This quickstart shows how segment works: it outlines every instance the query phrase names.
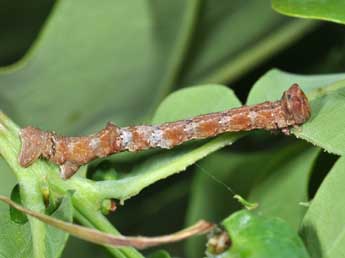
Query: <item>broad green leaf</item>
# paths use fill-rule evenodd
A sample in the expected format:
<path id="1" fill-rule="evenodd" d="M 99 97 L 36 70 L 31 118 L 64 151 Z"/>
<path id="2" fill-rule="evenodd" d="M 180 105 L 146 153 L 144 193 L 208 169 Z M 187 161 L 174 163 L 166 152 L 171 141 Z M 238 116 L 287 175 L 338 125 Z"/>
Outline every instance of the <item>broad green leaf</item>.
<path id="1" fill-rule="evenodd" d="M 210 257 L 219 258 L 265 258 L 269 257 L 284 258 L 310 258 L 302 241 L 295 230 L 287 223 L 283 219 L 272 217 L 268 217 L 258 214 L 253 211 L 242 210 L 233 214 L 222 222 L 231 239 L 231 244 L 228 250 L 219 255 L 210 255 Z"/>
<path id="2" fill-rule="evenodd" d="M 139 1 L 124 4 L 120 1 L 108 1 L 96 6 L 86 1 L 75 1 L 71 4 L 66 1 L 58 1 L 38 39 L 25 58 L 11 69 L 4 69 L 0 83 L 8 92 L 1 97 L 6 112 L 24 124 L 32 123 L 63 132 L 89 131 L 97 128 L 107 120 L 112 120 L 122 125 L 144 118 L 157 100 L 169 92 L 179 72 L 193 29 L 199 6 L 199 0 L 190 1 L 153 1 L 146 3 Z M 245 35 L 245 41 L 252 37 L 256 33 L 264 34 L 286 18 L 276 15 L 270 10 L 268 2 L 263 5 L 260 0 L 249 6 L 242 5 L 239 1 L 230 5 L 225 0 L 221 4 L 213 5 L 213 1 L 209 1 L 203 8 L 206 17 L 201 19 L 199 26 L 205 28 L 205 23 L 212 33 L 205 33 L 209 37 L 214 36 L 212 45 L 219 49 L 219 42 L 228 42 L 228 33 L 238 33 L 237 30 L 226 31 L 235 24 L 241 24 L 246 20 L 246 10 L 250 9 L 255 14 L 258 8 L 264 11 L 257 16 L 269 17 L 263 21 L 263 27 L 268 26 L 264 31 L 252 31 Z M 294 35 L 298 35 L 313 26 L 300 24 L 294 27 Z M 216 55 L 216 60 L 222 59 L 228 51 L 226 43 L 224 52 L 207 55 L 206 60 Z M 214 18 L 221 24 L 219 32 L 214 32 Z M 245 45 L 237 39 L 236 48 L 229 51 L 239 53 L 238 46 Z M 277 45 L 281 46 L 296 37 L 290 36 Z M 91 110 L 84 111 L 84 107 L 94 102 Z M 206 46 L 200 52 L 216 48 Z M 287 35 L 286 29 L 277 34 Z M 242 13 L 233 12 L 234 7 Z M 19 98 L 21 103 L 15 103 Z M 59 104 L 63 99 L 64 105 Z M 60 35 L 69 35 L 61 38 Z M 40 74 L 39 80 L 36 74 Z M 248 27 L 253 28 L 249 23 Z M 241 30 L 240 35 L 244 34 Z"/>
<path id="3" fill-rule="evenodd" d="M 120 125 L 125 125 L 136 120 L 143 120 L 157 103 L 157 96 L 161 97 L 168 92 L 173 83 L 189 39 L 190 31 L 198 4 L 198 0 L 188 1 L 146 1 L 135 0 L 128 2 L 109 0 L 104 1 L 100 4 L 90 0 L 81 0 L 73 1 L 63 0 L 57 2 L 37 41 L 23 60 L 11 68 L 3 68 L 0 73 L 1 109 L 23 125 L 31 124 L 65 133 L 90 131 L 100 127 L 110 120 Z"/>
<path id="4" fill-rule="evenodd" d="M 232 90 L 229 90 L 226 86 L 214 84 L 206 85 L 196 86 L 176 91 L 165 98 L 158 108 L 152 120 L 153 125 L 154 124 L 173 121 L 190 118 L 202 114 L 223 111 L 230 108 L 241 106 L 240 102 L 234 94 Z"/>
<path id="5" fill-rule="evenodd" d="M 336 163 L 322 183 L 313 200 L 303 221 L 302 232 L 302 236 L 312 257 L 317 258 L 326 258 L 343 257 L 344 253 L 345 237 L 345 230 L 343 222 L 345 218 L 345 205 L 343 199 L 343 183 L 345 179 L 344 171 L 345 169 L 345 158 L 341 157 Z"/>
<path id="6" fill-rule="evenodd" d="M 316 148 L 308 148 L 305 144 L 293 143 L 283 148 L 275 148 L 270 150 L 252 153 L 217 153 L 210 156 L 198 165 L 195 178 L 193 185 L 187 219 L 188 225 L 202 218 L 212 221 L 219 221 L 241 207 L 237 200 L 233 199 L 233 194 L 239 194 L 245 197 L 249 195 L 252 201 L 259 204 L 258 210 L 267 215 L 281 216 L 285 219 L 292 225 L 296 227 L 300 222 L 305 209 L 299 205 L 299 201 L 305 201 L 306 197 L 310 168 L 316 156 L 317 152 Z M 199 258 L 203 253 L 204 249 L 205 239 L 198 238 L 188 240 L 187 245 L 188 257 Z M 280 186 L 283 190 L 279 192 Z"/>
<path id="7" fill-rule="evenodd" d="M 207 143 L 199 142 L 195 144 L 189 144 L 153 156 L 145 162 L 132 170 L 129 176 L 119 180 L 110 180 L 97 183 L 105 197 L 116 198 L 123 200 L 127 199 L 136 194 L 149 185 L 159 180 L 186 169 L 188 166 L 205 157 L 211 153 L 231 143 L 241 135 L 239 134 L 225 134 L 205 142 Z M 153 123 L 163 122 L 190 117 L 199 114 L 224 110 L 225 109 L 235 107 L 240 105 L 240 103 L 231 90 L 223 86 L 217 85 L 204 85 L 206 86 L 193 87 L 176 92 L 171 95 L 160 105 L 154 118 Z M 183 105 L 181 103 L 189 103 Z"/>
<path id="8" fill-rule="evenodd" d="M 10 217 L 12 221 L 18 224 L 24 224 L 28 221 L 27 216 L 23 213 L 19 211 L 12 207 L 10 207 Z M 11 193 L 11 200 L 19 204 L 19 205 L 23 205 L 22 204 L 20 196 L 19 184 L 16 184 Z"/>
<path id="9" fill-rule="evenodd" d="M 30 227 L 28 223 L 24 224 L 18 224 L 12 221 L 10 217 L 9 208 L 6 204 L 0 204 L 0 212 L 1 216 L 0 231 L 1 232 L 0 239 L 0 246 L 1 251 L 0 253 L 2 257 L 20 258 L 24 257 L 33 258 L 32 247 L 31 235 L 30 231 Z"/>
<path id="10" fill-rule="evenodd" d="M 318 24 L 310 21 L 296 21 L 277 14 L 271 8 L 269 0 L 255 0 L 249 1 L 235 0 L 231 1 L 223 0 L 219 1 L 208 0 L 203 3 L 199 20 L 196 27 L 194 40 L 186 66 L 182 75 L 182 85 L 188 85 L 202 82 L 205 83 L 222 83 L 232 81 L 250 70 L 280 50 L 293 43 L 315 27 Z"/>
<path id="11" fill-rule="evenodd" d="M 345 24 L 345 14 L 343 10 L 345 9 L 345 2 L 341 0 L 326 0 L 328 1 L 320 0 L 310 0 L 306 1 L 292 0 L 272 0 L 272 5 L 275 10 L 281 13 L 286 15 L 305 18 L 325 20 Z"/>
<path id="12" fill-rule="evenodd" d="M 302 75 L 285 72 L 277 69 L 272 69 L 265 74 L 256 81 L 252 88 L 250 92 L 247 100 L 247 104 L 256 104 L 260 102 L 269 100 L 272 101 L 278 100 L 281 98 L 283 91 L 287 89 L 294 83 L 298 83 L 302 89 L 306 91 L 308 98 L 311 91 L 333 84 L 337 82 L 345 79 L 345 74 L 337 74 L 315 75 Z M 313 96 L 313 99 L 318 96 Z"/>
<path id="13" fill-rule="evenodd" d="M 68 234 L 67 233 L 52 227 L 48 225 L 46 225 L 47 229 L 47 233 L 46 244 L 47 256 L 45 257 L 60 257 L 61 254 L 64 249 L 66 242 L 68 238 Z M 72 222 L 73 220 L 73 210 L 72 206 L 71 199 L 68 195 L 63 200 L 59 207 L 52 215 L 52 217 L 68 222 Z"/>
<path id="14" fill-rule="evenodd" d="M 209 156 L 204 160 L 197 164 L 194 179 L 191 190 L 191 197 L 189 203 L 187 214 L 186 224 L 190 225 L 201 218 L 211 221 L 219 222 L 233 212 L 241 208 L 241 205 L 233 197 L 235 193 L 246 196 L 257 179 L 261 176 L 261 171 L 255 169 L 262 166 L 264 161 L 267 164 L 272 161 L 273 152 L 268 151 L 250 154 L 250 153 L 241 154 L 228 152 L 215 153 Z M 203 237 L 198 237 L 193 239 L 189 239 L 186 243 L 186 249 L 187 257 L 194 258 L 202 258 L 205 251 L 205 245 L 206 239 Z"/>
<path id="15" fill-rule="evenodd" d="M 274 158 L 274 155 L 280 156 L 280 160 L 270 167 L 266 173 L 261 170 L 261 173 L 265 174 L 264 178 L 253 187 L 249 199 L 258 203 L 259 203 L 258 211 L 263 213 L 266 216 L 280 217 L 289 223 L 296 231 L 299 227 L 302 219 L 307 209 L 299 203 L 308 201 L 308 188 L 310 176 L 316 158 L 319 152 L 319 148 L 311 147 L 305 144 L 295 144 L 286 148 L 271 156 Z"/>
<path id="16" fill-rule="evenodd" d="M 284 72 L 277 70 L 271 70 L 258 80 L 253 87 L 249 95 L 247 103 L 253 104 L 267 100 L 276 100 L 280 99 L 282 92 L 288 88 L 292 83 L 298 83 L 307 94 L 311 105 L 312 113 L 311 119 L 298 129 L 293 131 L 296 137 L 304 139 L 324 149 L 329 152 L 342 155 L 345 154 L 345 150 L 343 142 L 345 141 L 345 133 L 343 129 L 345 126 L 345 120 L 342 118 L 345 111 L 345 74 L 317 75 L 298 75 Z"/>
<path id="17" fill-rule="evenodd" d="M 23 257 L 30 258 L 37 258 L 33 256 L 33 250 L 30 226 L 28 223 L 24 224 L 18 224 L 12 221 L 9 215 L 8 206 L 2 204 L 0 205 L 1 221 L 0 225 L 1 231 L 0 243 L 1 249 L 0 256 L 4 257 L 23 258 Z M 59 258 L 68 238 L 68 234 L 50 227 L 51 226 L 47 226 L 47 236 L 45 242 L 46 249 L 45 258 Z M 67 221 L 72 221 L 72 206 L 69 198 L 64 198 L 64 199 L 59 207 L 52 215 L 53 217 Z"/>

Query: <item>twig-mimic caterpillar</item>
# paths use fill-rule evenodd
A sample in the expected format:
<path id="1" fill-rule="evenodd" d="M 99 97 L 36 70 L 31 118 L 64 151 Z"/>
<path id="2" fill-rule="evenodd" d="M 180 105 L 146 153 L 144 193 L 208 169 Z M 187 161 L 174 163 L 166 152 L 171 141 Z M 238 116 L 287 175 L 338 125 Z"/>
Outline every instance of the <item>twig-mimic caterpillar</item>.
<path id="1" fill-rule="evenodd" d="M 273 102 L 267 101 L 259 104 L 230 109 L 225 111 L 201 115 L 188 119 L 156 125 L 143 125 L 124 127 L 119 127 L 109 122 L 106 127 L 97 133 L 88 136 L 74 137 L 60 136 L 53 132 L 48 132 L 29 126 L 21 129 L 20 134 L 22 146 L 18 162 L 24 167 L 31 165 L 38 157 L 43 157 L 56 164 L 60 165 L 61 177 L 70 178 L 78 169 L 82 165 L 86 164 L 94 159 L 108 156 L 123 151 L 139 151 L 151 148 L 161 148 L 168 149 L 194 139 L 201 139 L 215 136 L 227 132 L 247 131 L 256 129 L 273 130 L 280 129 L 283 133 L 288 133 L 290 127 L 302 124 L 309 119 L 311 111 L 308 99 L 297 84 L 293 84 L 288 90 L 284 92 L 281 100 Z"/>

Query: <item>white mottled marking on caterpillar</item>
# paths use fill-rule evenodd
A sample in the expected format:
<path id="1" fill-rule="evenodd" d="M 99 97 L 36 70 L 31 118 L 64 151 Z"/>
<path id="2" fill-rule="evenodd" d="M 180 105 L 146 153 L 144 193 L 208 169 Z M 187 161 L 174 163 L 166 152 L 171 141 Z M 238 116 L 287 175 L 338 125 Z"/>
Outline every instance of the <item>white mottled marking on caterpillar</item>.
<path id="1" fill-rule="evenodd" d="M 188 121 L 184 127 L 183 129 L 185 133 L 189 136 L 194 135 L 195 131 L 195 126 L 196 128 L 195 122 L 191 121 Z"/>
<path id="2" fill-rule="evenodd" d="M 231 121 L 231 117 L 227 115 L 223 116 L 222 116 L 219 121 L 219 124 L 222 126 L 227 126 Z"/>
<path id="3" fill-rule="evenodd" d="M 125 149 L 127 149 L 130 144 L 131 144 L 133 136 L 132 138 L 132 132 L 127 129 L 128 128 L 124 128 L 120 130 L 120 132 L 121 146 Z"/>
<path id="4" fill-rule="evenodd" d="M 158 147 L 163 147 L 159 145 L 162 141 L 163 137 L 163 131 L 157 127 L 154 127 L 149 136 L 148 140 L 151 146 Z"/>
<path id="5" fill-rule="evenodd" d="M 256 121 L 257 116 L 257 112 L 251 110 L 249 113 L 249 117 L 251 125 L 254 125 Z"/>
<path id="6" fill-rule="evenodd" d="M 99 147 L 100 142 L 99 138 L 92 138 L 89 144 L 92 149 L 95 150 Z"/>

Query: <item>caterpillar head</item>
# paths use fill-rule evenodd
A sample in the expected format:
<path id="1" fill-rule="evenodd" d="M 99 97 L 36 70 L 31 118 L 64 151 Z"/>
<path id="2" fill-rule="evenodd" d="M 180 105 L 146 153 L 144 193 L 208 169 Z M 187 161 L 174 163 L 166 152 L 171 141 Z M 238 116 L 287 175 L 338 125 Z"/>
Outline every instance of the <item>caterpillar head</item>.
<path id="1" fill-rule="evenodd" d="M 285 110 L 290 116 L 289 118 L 293 120 L 296 124 L 302 124 L 307 121 L 310 117 L 311 113 L 311 109 L 308 100 L 306 96 L 298 84 L 294 83 L 288 90 L 284 92 L 281 100 L 282 104 L 282 105 Z"/>

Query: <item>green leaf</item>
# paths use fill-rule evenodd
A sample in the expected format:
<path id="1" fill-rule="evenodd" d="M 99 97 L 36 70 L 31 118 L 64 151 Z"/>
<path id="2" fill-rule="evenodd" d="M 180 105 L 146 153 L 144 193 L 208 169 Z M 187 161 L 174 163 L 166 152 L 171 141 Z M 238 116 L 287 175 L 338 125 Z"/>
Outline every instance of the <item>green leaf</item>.
<path id="1" fill-rule="evenodd" d="M 176 83 L 176 79 L 181 69 L 193 30 L 200 4 L 200 0 L 182 1 L 152 1 L 148 3 L 137 0 L 128 3 L 108 0 L 97 6 L 93 1 L 62 1 L 57 2 L 37 40 L 23 60 L 13 66 L 1 69 L 0 82 L 2 109 L 22 124 L 32 124 L 51 129 L 64 133 L 90 132 L 111 120 L 120 125 L 127 125 L 135 121 L 142 120 L 149 115 L 158 102 L 167 94 Z M 221 70 L 224 65 L 234 67 L 235 73 L 241 73 L 255 63 L 253 59 L 248 60 L 248 56 L 260 59 L 283 47 L 314 26 L 310 23 L 303 21 L 284 30 L 287 19 L 274 14 L 270 9 L 268 3 L 259 0 L 251 4 L 242 4 L 242 0 L 232 4 L 226 1 L 216 5 L 211 0 L 203 8 L 206 17 L 201 19 L 200 28 L 209 28 L 210 33 L 201 32 L 211 38 L 211 46 L 201 43 L 196 67 L 197 73 L 202 74 L 211 69 L 204 66 L 205 60 Z M 240 51 L 247 53 L 249 43 L 256 42 L 259 35 L 265 36 L 269 32 L 281 25 L 283 29 L 277 32 L 277 39 L 269 37 L 254 53 L 261 53 L 258 57 L 252 53 L 240 57 L 237 66 L 222 60 L 224 56 L 228 56 L 227 60 L 233 60 Z M 260 18 L 260 27 L 256 19 L 247 20 L 248 10 Z M 244 38 L 236 37 L 229 46 L 228 35 L 237 33 Z M 221 24 L 219 31 L 214 31 L 214 19 L 218 19 Z M 238 24 L 245 24 L 251 30 L 237 31 Z M 233 73 L 226 67 L 226 79 L 230 78 L 228 72 Z M 207 52 L 212 49 L 220 49 L 217 53 Z M 206 38 L 200 41 L 210 42 Z M 209 12 L 210 7 L 215 11 Z"/>
<path id="2" fill-rule="evenodd" d="M 229 214 L 241 208 L 241 205 L 233 197 L 234 193 L 229 188 L 242 196 L 247 196 L 254 183 L 261 175 L 261 171 L 254 169 L 262 166 L 272 160 L 273 153 L 269 151 L 264 152 L 252 153 L 243 154 L 223 152 L 212 154 L 198 164 L 196 168 L 195 175 L 191 190 L 191 197 L 189 203 L 187 214 L 186 224 L 190 225 L 201 218 L 211 221 L 220 221 Z M 186 248 L 187 256 L 191 258 L 200 258 L 204 253 L 205 237 L 198 237 L 193 239 L 189 239 L 186 243 Z"/>
<path id="3" fill-rule="evenodd" d="M 51 257 L 60 257 L 62 252 L 63 251 L 67 241 L 69 235 L 67 233 L 52 227 L 46 224 L 47 230 L 46 246 L 47 254 L 46 258 Z M 72 222 L 73 220 L 73 209 L 70 196 L 67 195 L 62 201 L 59 207 L 58 208 L 51 216 L 57 219 L 62 220 L 68 222 Z"/>
<path id="4" fill-rule="evenodd" d="M 286 15 L 305 18 L 325 20 L 345 24 L 345 15 L 343 10 L 345 9 L 345 2 L 341 0 L 329 0 L 325 1 L 321 0 L 310 0 L 306 1 L 292 0 L 272 0 L 272 5 L 275 10 L 281 13 Z"/>
<path id="5" fill-rule="evenodd" d="M 246 103 L 250 105 L 269 100 L 272 101 L 280 99 L 283 91 L 287 89 L 294 83 L 298 83 L 302 89 L 306 91 L 308 98 L 310 98 L 309 93 L 313 90 L 319 89 L 345 79 L 345 74 L 337 74 L 315 75 L 303 75 L 290 73 L 286 72 L 276 69 L 272 69 L 265 74 L 256 81 L 251 90 Z M 318 96 L 312 96 L 313 100 Z"/>
<path id="6" fill-rule="evenodd" d="M 28 221 L 27 216 L 23 213 L 19 211 L 12 207 L 10 207 L 10 216 L 12 221 L 19 224 L 24 224 Z M 23 205 L 22 204 L 20 196 L 19 184 L 16 184 L 11 193 L 11 200 L 19 204 L 19 205 Z"/>
<path id="7" fill-rule="evenodd" d="M 12 221 L 9 215 L 8 207 L 1 204 L 0 207 L 1 220 L 0 227 L 1 235 L 0 240 L 1 256 L 5 257 L 22 258 L 24 257 L 29 258 L 35 258 L 33 251 L 32 238 L 30 226 L 28 223 L 24 224 L 18 224 Z M 50 227 L 51 226 L 47 226 L 47 236 L 45 239 L 46 252 L 44 257 L 49 258 L 59 258 L 67 240 L 68 234 Z M 72 221 L 72 208 L 70 198 L 64 198 L 64 199 L 59 207 L 52 215 L 53 217 L 67 221 Z"/>
<path id="8" fill-rule="evenodd" d="M 296 232 L 284 220 L 273 217 L 266 217 L 255 213 L 252 211 L 242 210 L 233 214 L 222 222 L 231 239 L 231 244 L 228 250 L 219 255 L 211 256 L 209 257 L 220 258 L 265 258 L 269 257 L 284 258 L 306 258 L 310 257 L 307 252 L 302 241 Z"/>
<path id="9" fill-rule="evenodd" d="M 174 92 L 164 99 L 158 108 L 152 120 L 153 125 L 154 124 L 190 118 L 202 114 L 221 111 L 234 107 L 241 106 L 240 102 L 234 94 L 232 90 L 229 90 L 226 86 L 214 84 L 210 84 L 208 85 L 196 86 Z"/>
<path id="10" fill-rule="evenodd" d="M 295 21 L 275 13 L 271 8 L 269 0 L 253 0 L 249 1 L 233 0 L 232 1 L 222 0 L 215 1 L 208 0 L 203 2 L 199 21 L 198 21 L 190 56 L 183 71 L 182 78 L 182 85 L 188 85 L 198 83 L 223 83 L 232 81 L 252 69 L 256 66 L 282 49 L 293 43 L 315 27 L 318 23 L 307 21 Z"/>
<path id="11" fill-rule="evenodd" d="M 308 97 L 311 105 L 312 113 L 310 120 L 298 129 L 292 131 L 296 136 L 306 140 L 324 149 L 329 152 L 342 155 L 345 154 L 345 149 L 343 143 L 345 140 L 345 132 L 343 129 L 345 126 L 345 121 L 343 115 L 345 111 L 345 74 L 315 75 L 298 75 L 284 72 L 277 70 L 271 70 L 258 80 L 253 87 L 249 95 L 247 103 L 252 104 L 268 100 L 278 100 L 281 96 L 283 91 L 287 89 L 292 83 L 298 83 L 302 89 L 306 91 Z"/>
<path id="12" fill-rule="evenodd" d="M 231 213 L 241 208 L 237 200 L 233 199 L 233 194 L 239 194 L 245 197 L 249 195 L 250 200 L 259 204 L 258 210 L 269 216 L 278 216 L 287 220 L 291 226 L 297 229 L 304 214 L 305 208 L 299 205 L 299 202 L 307 200 L 307 191 L 311 167 L 318 153 L 318 149 L 299 142 L 292 143 L 282 148 L 252 153 L 217 153 L 208 157 L 197 166 L 195 178 L 193 184 L 187 218 L 187 226 L 201 218 L 211 221 L 219 221 Z M 201 257 L 206 239 L 199 237 L 187 241 L 186 249 L 189 257 Z"/>
<path id="13" fill-rule="evenodd" d="M 260 174 L 264 175 L 261 181 L 256 184 L 251 191 L 249 199 L 259 203 L 259 206 L 257 210 L 266 216 L 279 217 L 283 219 L 290 224 L 290 226 L 297 230 L 306 211 L 306 208 L 299 204 L 302 202 L 308 202 L 308 187 L 312 169 L 315 161 L 319 153 L 319 149 L 308 145 L 299 143 L 299 144 L 288 145 L 286 148 L 278 151 L 274 154 L 271 157 L 277 161 L 265 171 L 262 171 L 265 169 L 263 164 L 261 165 Z"/>
<path id="14" fill-rule="evenodd" d="M 7 205 L 3 204 L 0 204 L 0 214 L 1 218 L 0 229 L 1 234 L 0 237 L 0 243 L 1 255 L 2 257 L 21 258 L 26 257 L 30 258 L 34 258 L 33 254 L 32 245 L 32 240 L 30 231 L 30 227 L 28 223 L 24 224 L 18 224 L 13 221 L 10 217 L 9 209 Z"/>
<path id="15" fill-rule="evenodd" d="M 345 230 L 342 222 L 345 218 L 345 208 L 343 200 L 343 183 L 345 179 L 344 171 L 345 169 L 345 158 L 341 157 L 335 164 L 324 180 L 311 203 L 302 225 L 302 236 L 312 257 L 319 258 L 327 258 L 342 257 L 344 253 L 345 237 Z"/>
<path id="16" fill-rule="evenodd" d="M 159 180 L 186 169 L 188 166 L 205 157 L 211 153 L 225 146 L 230 144 L 238 138 L 241 134 L 225 134 L 206 142 L 201 140 L 195 144 L 189 144 L 155 155 L 134 169 L 129 176 L 119 180 L 109 180 L 96 183 L 102 193 L 104 198 L 117 198 L 123 200 L 127 199 L 137 194 L 143 189 L 149 185 Z M 207 85 L 203 86 L 187 88 L 176 92 L 167 97 L 159 107 L 152 123 L 157 123 L 187 118 L 199 114 L 220 111 L 229 108 L 235 107 L 240 105 L 240 103 L 231 90 L 223 86 L 217 85 Z"/>
<path id="17" fill-rule="evenodd" d="M 71 132 L 91 131 L 110 120 L 122 125 L 138 120 L 143 120 L 157 103 L 161 97 L 165 95 L 173 84 L 190 37 L 190 33 L 199 0 L 187 1 L 154 1 L 148 2 L 137 0 L 129 2 L 106 0 L 100 5 L 90 0 L 81 0 L 73 1 L 63 0 L 57 2 L 39 38 L 24 59 L 14 66 L 1 69 L 0 82 L 2 109 L 22 124 L 31 124 L 55 130 L 62 133 Z"/>

